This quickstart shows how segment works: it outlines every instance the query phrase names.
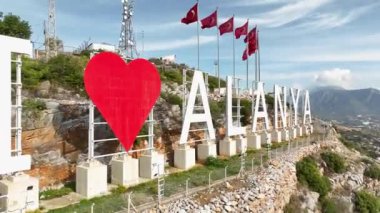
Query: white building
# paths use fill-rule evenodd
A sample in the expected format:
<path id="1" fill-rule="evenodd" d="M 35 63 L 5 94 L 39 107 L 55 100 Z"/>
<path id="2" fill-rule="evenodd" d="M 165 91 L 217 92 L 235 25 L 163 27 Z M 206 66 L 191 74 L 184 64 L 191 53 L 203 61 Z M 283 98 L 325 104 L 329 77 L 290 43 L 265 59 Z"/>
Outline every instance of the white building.
<path id="1" fill-rule="evenodd" d="M 104 43 L 92 43 L 88 46 L 88 50 L 95 51 L 103 51 L 116 52 L 116 47 L 113 45 L 108 44 Z"/>

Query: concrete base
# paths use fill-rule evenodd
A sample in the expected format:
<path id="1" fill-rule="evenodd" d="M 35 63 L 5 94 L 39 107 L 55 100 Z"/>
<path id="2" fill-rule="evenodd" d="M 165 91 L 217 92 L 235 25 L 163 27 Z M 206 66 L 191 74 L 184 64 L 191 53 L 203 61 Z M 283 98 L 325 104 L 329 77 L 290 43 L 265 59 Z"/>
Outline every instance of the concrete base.
<path id="1" fill-rule="evenodd" d="M 286 129 L 282 130 L 282 134 L 281 132 L 282 136 L 282 141 L 289 141 L 290 139 L 290 137 L 289 130 L 284 130 Z"/>
<path id="2" fill-rule="evenodd" d="M 195 149 L 190 147 L 186 145 L 185 147 L 181 147 L 174 150 L 174 166 L 180 169 L 182 169 L 186 170 L 192 168 L 194 165 L 195 167 L 195 157 L 196 159 L 195 153 Z"/>
<path id="3" fill-rule="evenodd" d="M 252 134 L 248 134 L 247 139 L 248 148 L 259 149 L 261 149 L 261 135 L 257 134 L 258 133 L 254 133 Z"/>
<path id="4" fill-rule="evenodd" d="M 304 131 L 303 133 L 303 128 L 299 126 L 295 127 L 297 132 L 297 136 L 300 137 L 302 137 L 304 134 L 303 135 Z"/>
<path id="5" fill-rule="evenodd" d="M 243 153 L 245 153 L 247 150 L 247 138 L 240 136 L 238 138 L 237 136 L 236 143 L 236 152 L 240 154 Z"/>
<path id="6" fill-rule="evenodd" d="M 87 198 L 87 199 L 98 196 L 103 195 L 107 192 L 107 166 L 97 161 L 90 161 L 92 162 L 87 162 L 83 164 L 76 167 L 76 192 L 81 195 Z"/>
<path id="7" fill-rule="evenodd" d="M 272 141 L 274 142 L 278 142 L 276 143 L 282 142 L 282 131 L 278 130 L 274 130 L 272 133 Z"/>
<path id="8" fill-rule="evenodd" d="M 313 134 L 314 131 L 313 124 L 310 124 L 309 128 L 310 126 L 309 130 L 310 128 L 310 134 Z"/>
<path id="9" fill-rule="evenodd" d="M 0 199 L 0 212 L 20 212 L 33 211 L 39 209 L 39 181 L 38 179 L 22 173 L 16 175 L 8 177 L 0 181 L 0 196 L 7 196 L 7 198 Z"/>
<path id="10" fill-rule="evenodd" d="M 295 128 L 290 128 L 289 133 L 289 138 L 292 139 L 296 139 L 297 137 L 297 129 Z"/>
<path id="11" fill-rule="evenodd" d="M 227 156 L 228 157 L 236 155 L 236 140 L 232 139 L 231 138 L 226 136 L 224 139 L 219 142 L 219 154 L 223 156 Z"/>
<path id="12" fill-rule="evenodd" d="M 217 157 L 217 148 L 216 143 L 212 142 L 208 142 L 200 144 L 197 146 L 197 150 L 198 160 L 203 161 L 207 159 L 209 157 Z"/>
<path id="13" fill-rule="evenodd" d="M 151 151 L 151 153 L 146 155 L 142 155 L 139 159 L 139 176 L 143 178 L 152 179 L 156 177 L 165 173 L 165 159 L 164 154 L 161 154 L 155 151 Z"/>
<path id="14" fill-rule="evenodd" d="M 309 127 L 311 126 L 307 125 L 303 125 L 305 126 L 302 126 L 302 130 L 305 136 L 306 134 L 306 136 L 309 135 L 310 135 L 310 128 Z"/>
<path id="15" fill-rule="evenodd" d="M 262 146 L 264 144 L 271 144 L 272 142 L 272 140 L 271 133 L 267 132 L 265 132 L 261 134 L 261 142 Z"/>
<path id="16" fill-rule="evenodd" d="M 111 163 L 111 180 L 112 184 L 127 186 L 136 185 L 139 181 L 139 160 L 135 159 L 128 155 L 123 155 L 112 160 Z"/>

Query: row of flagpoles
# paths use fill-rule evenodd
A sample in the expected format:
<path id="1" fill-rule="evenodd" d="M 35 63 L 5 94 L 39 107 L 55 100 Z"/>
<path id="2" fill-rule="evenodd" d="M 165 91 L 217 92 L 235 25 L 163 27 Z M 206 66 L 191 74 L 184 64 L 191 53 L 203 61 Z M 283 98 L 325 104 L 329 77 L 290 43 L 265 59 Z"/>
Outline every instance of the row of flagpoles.
<path id="1" fill-rule="evenodd" d="M 246 62 L 246 75 L 247 83 L 246 87 L 249 88 L 249 57 L 253 54 L 255 54 L 255 86 L 259 80 L 260 82 L 260 62 L 259 39 L 259 32 L 256 25 L 252 30 L 249 31 L 249 19 L 247 19 L 247 22 L 243 25 L 235 29 L 234 22 L 234 16 L 233 16 L 225 22 L 220 25 L 218 23 L 218 7 L 213 13 L 206 17 L 201 20 L 201 29 L 207 29 L 215 27 L 217 28 L 217 72 L 219 84 L 219 92 L 220 90 L 220 73 L 219 66 L 220 62 L 219 51 L 219 37 L 227 33 L 233 33 L 233 78 L 236 79 L 235 62 L 235 38 L 238 39 L 242 36 L 245 36 L 244 43 L 245 41 L 246 47 L 242 56 L 242 60 Z M 189 10 L 184 18 L 182 18 L 181 22 L 188 25 L 196 22 L 197 24 L 198 55 L 198 63 L 197 67 L 199 71 L 199 59 L 200 55 L 199 38 L 199 21 L 198 17 L 199 1 Z"/>

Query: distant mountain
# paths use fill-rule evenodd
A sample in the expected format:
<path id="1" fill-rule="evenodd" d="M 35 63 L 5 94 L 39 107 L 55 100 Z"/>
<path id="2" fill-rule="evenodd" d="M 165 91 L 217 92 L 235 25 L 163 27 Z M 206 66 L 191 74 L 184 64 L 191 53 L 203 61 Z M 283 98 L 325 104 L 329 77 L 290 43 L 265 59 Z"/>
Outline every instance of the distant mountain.
<path id="1" fill-rule="evenodd" d="M 321 87 L 311 90 L 310 95 L 311 100 L 312 113 L 322 118 L 326 119 L 345 120 L 350 117 L 361 115 L 367 117 L 380 117 L 380 91 L 372 88 L 367 89 L 351 90 L 346 90 L 342 88 L 336 87 Z"/>

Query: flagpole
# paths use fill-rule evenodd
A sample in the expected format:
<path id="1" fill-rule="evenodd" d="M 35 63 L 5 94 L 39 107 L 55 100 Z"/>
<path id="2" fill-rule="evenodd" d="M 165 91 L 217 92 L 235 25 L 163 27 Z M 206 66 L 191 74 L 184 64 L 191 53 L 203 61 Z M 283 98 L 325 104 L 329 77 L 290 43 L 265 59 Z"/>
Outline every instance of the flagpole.
<path id="1" fill-rule="evenodd" d="M 259 81 L 258 76 L 258 51 L 256 51 L 255 54 L 255 89 L 257 89 L 258 81 Z M 258 29 L 256 25 L 257 32 L 256 33 L 256 46 L 258 49 Z"/>
<path id="2" fill-rule="evenodd" d="M 257 38 L 258 48 L 257 46 L 258 50 L 258 80 L 261 81 L 261 75 L 260 60 L 260 52 L 259 37 L 259 31 L 257 28 Z"/>
<path id="3" fill-rule="evenodd" d="M 218 62 L 217 67 L 218 77 L 218 81 L 219 95 L 221 90 L 220 83 L 220 59 L 219 55 L 220 57 L 219 48 L 219 31 L 218 16 L 217 17 L 216 23 L 217 27 L 216 25 L 217 39 L 217 60 Z M 218 14 L 218 8 L 217 6 L 216 11 Z"/>
<path id="4" fill-rule="evenodd" d="M 246 89 L 249 90 L 249 82 L 248 78 L 249 74 L 248 75 L 249 70 L 248 72 L 249 68 L 249 19 L 247 19 L 247 43 L 246 52 L 247 56 L 246 69 L 246 81 L 247 79 L 246 85 Z"/>
<path id="5" fill-rule="evenodd" d="M 235 82 L 236 75 L 235 66 L 235 29 L 234 18 L 234 14 L 233 17 L 233 29 L 232 33 L 233 45 L 233 82 Z"/>
<path id="6" fill-rule="evenodd" d="M 197 17 L 197 56 L 198 54 L 197 63 L 197 68 L 199 72 L 200 69 L 200 45 L 199 30 L 199 14 L 198 16 L 199 12 L 199 0 L 197 0 L 197 14 L 198 12 Z"/>

